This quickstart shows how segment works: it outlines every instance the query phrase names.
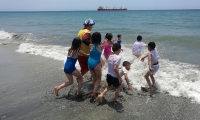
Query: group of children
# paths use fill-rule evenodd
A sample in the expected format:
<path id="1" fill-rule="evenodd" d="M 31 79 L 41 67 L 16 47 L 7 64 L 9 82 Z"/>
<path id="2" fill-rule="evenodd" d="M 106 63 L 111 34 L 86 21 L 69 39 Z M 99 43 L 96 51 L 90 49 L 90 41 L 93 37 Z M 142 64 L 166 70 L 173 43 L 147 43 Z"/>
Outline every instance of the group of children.
<path id="1" fill-rule="evenodd" d="M 73 76 L 77 77 L 78 86 L 77 95 L 79 95 L 80 94 L 83 78 L 81 74 L 75 67 L 75 65 L 79 55 L 85 56 L 89 56 L 88 61 L 88 67 L 91 73 L 93 80 L 93 88 L 94 86 L 93 92 L 90 97 L 97 98 L 98 98 L 99 102 L 102 102 L 102 98 L 108 91 L 114 87 L 115 87 L 115 94 L 114 101 L 116 101 L 119 94 L 122 82 L 122 78 L 123 74 L 126 81 L 128 89 L 132 90 L 132 88 L 129 81 L 127 73 L 130 69 L 130 64 L 127 60 L 123 62 L 123 67 L 119 67 L 121 62 L 121 58 L 119 55 L 122 50 L 121 47 L 121 42 L 122 36 L 118 34 L 118 39 L 116 44 L 114 40 L 112 40 L 113 36 L 110 32 L 105 35 L 105 40 L 103 44 L 101 44 L 101 34 L 98 32 L 94 32 L 91 36 L 91 42 L 89 46 L 90 50 L 90 54 L 86 54 L 80 49 L 81 47 L 81 42 L 82 42 L 80 38 L 75 38 L 72 42 L 71 48 L 69 49 L 67 59 L 64 67 L 64 71 L 69 81 L 62 84 L 54 87 L 54 92 L 57 97 L 58 95 L 58 91 L 62 88 L 67 86 L 73 84 Z M 151 87 L 155 85 L 155 80 L 153 75 L 156 73 L 159 68 L 158 60 L 159 56 L 156 49 L 155 48 L 156 46 L 154 42 L 151 42 L 147 45 L 145 43 L 141 42 L 142 38 L 142 36 L 138 36 L 136 41 L 133 45 L 133 53 L 136 57 L 141 58 L 141 61 L 145 61 L 143 60 L 148 57 L 148 63 L 149 71 L 146 72 L 145 77 L 146 80 L 149 86 L 148 91 L 153 91 L 153 87 Z M 107 84 L 106 87 L 103 92 L 99 93 L 98 92 L 98 87 L 100 83 L 102 74 L 102 60 L 101 55 L 104 50 L 104 55 L 107 61 L 108 69 L 108 71 L 106 77 Z M 144 46 L 148 46 L 149 53 L 143 57 L 141 57 L 141 50 Z M 152 84 L 149 78 L 150 77 L 152 81 Z"/>

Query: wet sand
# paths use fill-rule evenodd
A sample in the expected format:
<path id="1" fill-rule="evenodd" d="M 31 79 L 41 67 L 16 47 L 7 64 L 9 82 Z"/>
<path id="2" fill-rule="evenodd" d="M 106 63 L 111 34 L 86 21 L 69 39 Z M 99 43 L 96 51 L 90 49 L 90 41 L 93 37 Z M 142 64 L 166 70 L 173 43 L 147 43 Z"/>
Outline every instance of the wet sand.
<path id="1" fill-rule="evenodd" d="M 155 94 L 151 95 L 148 93 L 144 93 L 140 91 L 129 91 L 128 94 L 124 92 L 120 92 L 119 103 L 116 104 L 111 100 L 114 95 L 113 91 L 108 92 L 105 97 L 103 104 L 99 105 L 98 106 L 98 102 L 91 102 L 91 98 L 80 99 L 76 99 L 72 97 L 68 96 L 71 86 L 63 89 L 59 92 L 60 97 L 56 97 L 53 93 L 53 87 L 62 83 L 66 81 L 67 79 L 62 69 L 63 63 L 62 61 L 58 61 L 48 58 L 28 54 L 20 53 L 15 52 L 18 46 L 4 45 L 0 45 L 0 115 L 0 119 L 4 120 L 11 120 L 16 119 L 25 120 L 29 119 L 34 120 L 53 120 L 57 119 L 62 120 L 104 120 L 108 119 L 110 120 L 114 119 L 127 120 L 200 120 L 200 105 L 196 103 L 192 103 L 190 99 L 179 97 L 174 97 L 164 93 Z"/>

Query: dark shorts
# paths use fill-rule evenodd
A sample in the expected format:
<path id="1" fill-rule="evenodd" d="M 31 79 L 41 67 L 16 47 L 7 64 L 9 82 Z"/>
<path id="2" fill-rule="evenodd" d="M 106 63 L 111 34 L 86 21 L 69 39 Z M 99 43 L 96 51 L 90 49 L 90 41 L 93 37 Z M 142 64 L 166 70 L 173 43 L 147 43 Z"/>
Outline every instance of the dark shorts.
<path id="1" fill-rule="evenodd" d="M 108 84 L 108 86 L 111 86 L 112 85 L 116 88 L 120 86 L 118 78 L 116 78 L 108 74 L 107 73 L 107 77 L 106 80 Z"/>
<path id="2" fill-rule="evenodd" d="M 88 71 L 89 70 L 88 65 L 88 57 L 80 56 L 78 56 L 79 66 L 80 64 L 81 69 L 81 73 L 85 71 Z"/>

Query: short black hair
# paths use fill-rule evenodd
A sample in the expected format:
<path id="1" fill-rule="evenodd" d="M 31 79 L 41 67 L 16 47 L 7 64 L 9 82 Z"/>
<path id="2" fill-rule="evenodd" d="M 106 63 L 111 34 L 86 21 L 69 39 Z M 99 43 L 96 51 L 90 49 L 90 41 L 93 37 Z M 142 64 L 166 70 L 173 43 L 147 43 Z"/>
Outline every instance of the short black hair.
<path id="1" fill-rule="evenodd" d="M 130 62 L 126 61 L 124 61 L 123 63 L 123 67 L 124 66 L 130 65 Z"/>
<path id="2" fill-rule="evenodd" d="M 121 36 L 121 34 L 118 34 L 117 37 L 120 38 Z"/>
<path id="3" fill-rule="evenodd" d="M 119 50 L 120 48 L 121 50 L 121 45 L 117 43 L 114 43 L 112 47 L 112 51 L 115 52 Z"/>
<path id="4" fill-rule="evenodd" d="M 154 42 L 149 42 L 148 45 L 148 47 L 152 48 L 150 49 L 155 49 L 156 45 Z"/>
<path id="5" fill-rule="evenodd" d="M 142 36 L 140 35 L 137 36 L 137 41 L 141 41 L 142 40 Z"/>
<path id="6" fill-rule="evenodd" d="M 105 38 L 106 39 L 111 40 L 113 37 L 112 33 L 106 33 Z"/>
<path id="7" fill-rule="evenodd" d="M 94 32 L 92 35 L 91 40 L 93 45 L 94 44 L 98 44 L 98 46 L 101 42 L 101 34 L 98 32 Z"/>

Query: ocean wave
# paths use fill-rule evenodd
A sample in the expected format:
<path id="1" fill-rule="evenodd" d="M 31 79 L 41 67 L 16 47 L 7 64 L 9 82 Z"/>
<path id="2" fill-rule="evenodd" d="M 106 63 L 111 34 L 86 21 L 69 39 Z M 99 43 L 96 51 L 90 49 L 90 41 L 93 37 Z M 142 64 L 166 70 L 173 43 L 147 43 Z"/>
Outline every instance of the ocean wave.
<path id="1" fill-rule="evenodd" d="M 18 50 L 17 48 L 16 52 L 27 53 L 31 54 L 38 55 L 50 58 L 57 60 L 66 60 L 63 58 L 67 58 L 66 57 L 69 47 L 58 46 L 52 45 L 40 45 L 32 43 L 22 43 L 21 45 L 20 43 Z"/>
<path id="2" fill-rule="evenodd" d="M 5 30 L 0 30 L 0 39 L 11 39 L 12 38 L 12 34 L 4 31 Z"/>
<path id="3" fill-rule="evenodd" d="M 19 44 L 30 41 L 32 42 L 36 39 L 37 39 L 36 35 L 35 35 L 31 33 L 13 33 L 7 32 L 3 30 L 0 30 L 0 43 L 3 44 Z"/>
<path id="4" fill-rule="evenodd" d="M 191 100 L 200 104 L 200 87 L 199 89 L 200 83 L 200 70 L 197 66 L 185 63 L 183 63 L 176 61 L 170 61 L 166 59 L 160 59 L 159 61 L 160 67 L 159 71 L 155 74 L 156 83 L 161 92 L 168 93 L 173 96 L 190 98 Z M 126 48 L 123 46 L 123 52 L 120 53 L 121 59 L 122 57 L 121 63 L 126 60 L 130 62 L 131 64 L 131 69 L 128 74 L 130 81 L 134 89 L 140 90 L 141 86 L 147 86 L 146 81 L 143 76 L 145 76 L 144 75 L 148 69 L 147 59 L 143 62 L 142 62 L 138 59 L 135 58 L 131 53 L 132 53 L 131 49 Z M 17 52 L 26 53 L 37 55 L 39 55 L 57 60 L 61 60 L 61 61 L 65 62 L 67 53 L 69 48 L 69 47 L 58 46 L 52 45 L 41 45 L 30 43 L 24 43 L 18 46 L 20 47 L 16 50 Z M 104 80 L 105 82 L 105 77 L 107 73 L 107 65 L 105 65 L 102 70 L 102 80 Z M 79 69 L 80 69 L 78 62 L 77 62 L 76 66 L 78 70 Z M 144 54 L 148 51 L 146 50 L 142 52 Z"/>

